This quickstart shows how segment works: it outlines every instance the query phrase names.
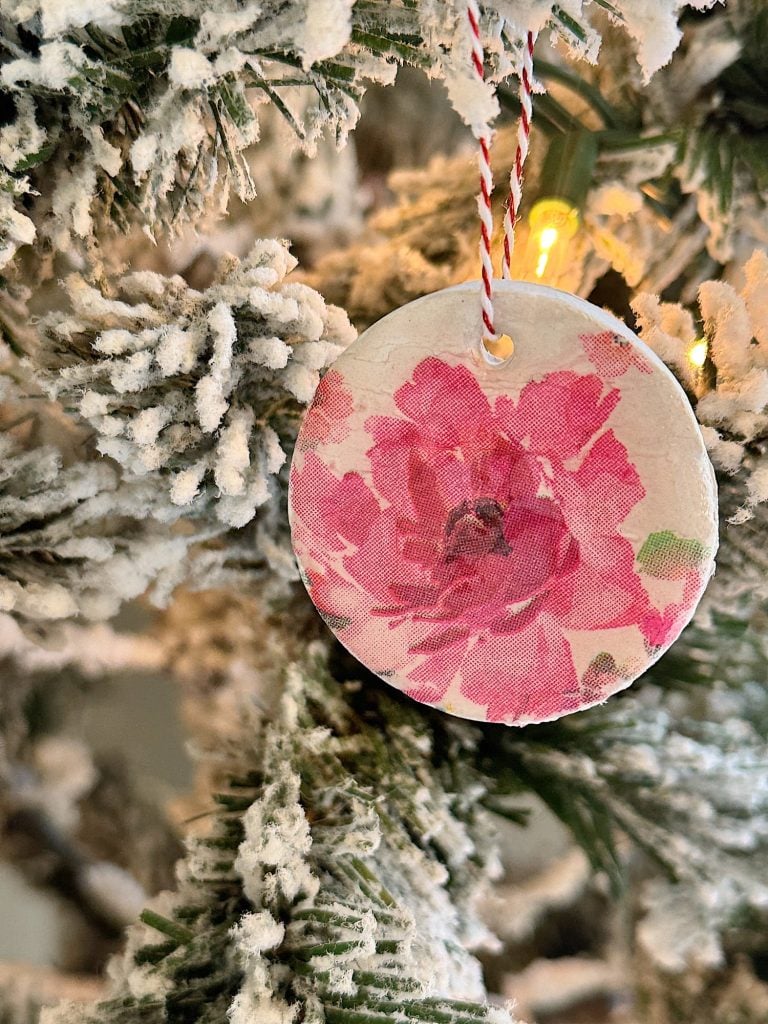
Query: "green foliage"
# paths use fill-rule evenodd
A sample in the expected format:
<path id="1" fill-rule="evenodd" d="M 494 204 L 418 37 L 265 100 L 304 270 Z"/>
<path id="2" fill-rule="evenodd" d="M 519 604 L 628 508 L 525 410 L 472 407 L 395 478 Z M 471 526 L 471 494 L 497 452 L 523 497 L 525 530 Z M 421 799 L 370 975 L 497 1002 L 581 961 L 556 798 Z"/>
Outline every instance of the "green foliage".
<path id="1" fill-rule="evenodd" d="M 397 1021 L 467 1024 L 510 1021 L 506 1013 L 455 993 L 482 993 L 478 966 L 464 949 L 483 934 L 469 907 L 472 894 L 488 872 L 488 843 L 476 803 L 483 781 L 472 765 L 472 737 L 379 688 L 343 689 L 317 659 L 304 670 L 290 669 L 280 713 L 265 726 L 251 757 L 258 768 L 232 778 L 229 789 L 218 795 L 212 834 L 191 844 L 173 904 L 144 912 L 142 929 L 132 936 L 121 973 L 126 980 L 82 1021 L 221 1022 L 228 1011 L 233 1022 L 300 1019 L 338 1024 L 382 1024 Z"/>
<path id="2" fill-rule="evenodd" d="M 0 190 L 29 194 L 27 202 L 14 204 L 10 194 L 0 206 L 0 266 L 38 230 L 38 239 L 63 250 L 78 238 L 89 239 L 111 226 L 124 230 L 137 221 L 153 235 L 200 217 L 216 198 L 224 206 L 231 189 L 244 201 L 257 194 L 246 151 L 258 140 L 257 104 L 269 103 L 288 124 L 300 144 L 310 152 L 323 134 L 342 142 L 358 117 L 358 103 L 370 82 L 391 82 L 399 62 L 442 76 L 450 65 L 468 77 L 472 70 L 459 54 L 465 43 L 463 6 L 365 0 L 338 5 L 336 26 L 327 11 L 318 17 L 309 2 L 270 2 L 245 8 L 226 4 L 214 15 L 203 0 L 167 3 L 143 0 L 95 15 L 91 9 L 33 14 L 34 6 L 3 0 L 0 4 L 0 117 L 6 125 L 6 144 L 0 151 Z M 578 50 L 595 41 L 594 33 L 575 16 L 556 7 L 552 22 Z M 489 65 L 497 65 L 502 57 L 489 50 Z M 489 3 L 485 21 L 491 24 L 494 6 Z"/>
<path id="3" fill-rule="evenodd" d="M 716 82 L 716 99 L 711 109 L 682 142 L 681 157 L 686 161 L 688 176 L 701 181 L 701 186 L 715 197 L 720 214 L 727 214 L 733 200 L 734 176 L 747 174 L 755 191 L 764 192 L 768 187 L 768 77 L 765 64 L 765 53 L 768 46 L 768 9 L 763 2 L 754 5 L 754 15 L 741 28 L 739 35 L 743 45 L 740 56 L 721 73 Z"/>
<path id="4" fill-rule="evenodd" d="M 151 581 L 182 557 L 190 544 L 158 522 L 144 522 L 155 500 L 147 487 L 122 485 L 110 465 L 88 460 L 65 467 L 60 453 L 51 447 L 25 450 L 9 430 L 0 436 L 0 609 L 29 622 L 66 619 L 81 615 L 98 620 L 112 616 L 123 601 L 144 592 Z"/>
<path id="5" fill-rule="evenodd" d="M 414 704 L 370 676 L 346 681 L 360 669 L 339 651 L 330 677 L 322 654 L 312 651 L 304 667 L 288 669 L 285 693 L 276 717 L 243 733 L 229 785 L 215 796 L 210 835 L 190 842 L 176 894 L 160 898 L 133 931 L 108 1000 L 74 1017 L 64 1008 L 51 1022 L 220 1022 L 227 1013 L 234 1024 L 274 1019 L 345 1023 L 503 1024 L 509 1017 L 484 1005 L 478 967 L 465 949 L 485 936 L 472 911 L 473 897 L 493 867 L 490 812 L 523 823 L 515 805 L 523 792 L 535 792 L 559 816 L 618 893 L 627 882 L 627 838 L 673 883 L 674 898 L 699 907 L 717 892 L 716 928 L 750 920 L 760 927 L 767 805 L 761 786 L 749 791 L 742 782 L 765 761 L 767 704 L 748 682 L 728 695 L 718 685 L 677 685 L 675 696 L 647 680 L 609 705 L 526 730 L 465 723 Z"/>
<path id="6" fill-rule="evenodd" d="M 761 890 L 761 866 L 768 851 L 760 836 L 768 805 L 746 782 L 764 765 L 768 750 L 765 727 L 766 702 L 754 680 L 764 677 L 768 663 L 759 636 L 744 638 L 730 658 L 717 656 L 723 637 L 699 644 L 704 631 L 694 629 L 674 650 L 627 693 L 596 709 L 519 732 L 485 727 L 478 748 L 478 764 L 496 784 L 496 800 L 528 788 L 539 795 L 569 829 L 596 869 L 606 873 L 618 893 L 624 886 L 627 860 L 618 839 L 622 833 L 671 880 L 694 889 L 723 884 L 729 891 L 720 909 L 736 916 Z M 731 692 L 718 683 L 726 661 L 741 666 L 742 682 L 734 672 Z"/>

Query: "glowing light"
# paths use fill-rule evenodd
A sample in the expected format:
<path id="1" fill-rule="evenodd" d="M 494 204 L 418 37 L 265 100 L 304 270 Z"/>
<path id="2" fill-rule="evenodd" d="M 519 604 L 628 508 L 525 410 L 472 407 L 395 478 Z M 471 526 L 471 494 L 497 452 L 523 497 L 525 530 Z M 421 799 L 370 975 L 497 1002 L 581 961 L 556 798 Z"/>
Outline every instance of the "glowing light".
<path id="1" fill-rule="evenodd" d="M 549 251 L 557 241 L 559 236 L 559 230 L 555 227 L 552 226 L 542 229 L 539 240 L 540 248 L 545 251 Z"/>
<path id="2" fill-rule="evenodd" d="M 555 282 L 567 264 L 568 246 L 579 228 L 579 214 L 577 209 L 565 200 L 554 198 L 547 198 L 537 201 L 529 215 L 530 234 L 525 259 L 526 266 L 522 274 L 523 278 L 540 280 L 546 276 L 547 280 Z"/>
<path id="3" fill-rule="evenodd" d="M 689 349 L 687 355 L 689 362 L 694 366 L 698 368 L 702 367 L 706 361 L 708 353 L 708 341 L 704 338 L 696 340 Z"/>

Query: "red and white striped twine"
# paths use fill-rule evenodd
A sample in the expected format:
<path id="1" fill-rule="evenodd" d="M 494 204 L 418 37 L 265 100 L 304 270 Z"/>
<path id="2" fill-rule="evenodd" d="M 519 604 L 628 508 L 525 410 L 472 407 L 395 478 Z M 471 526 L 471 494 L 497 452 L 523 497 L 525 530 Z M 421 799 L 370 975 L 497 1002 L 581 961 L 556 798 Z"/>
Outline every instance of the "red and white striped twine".
<path id="1" fill-rule="evenodd" d="M 520 79 L 521 116 L 519 126 L 515 161 L 510 177 L 510 193 L 504 220 L 504 239 L 502 276 L 509 279 L 511 257 L 514 246 L 514 230 L 520 207 L 522 192 L 523 168 L 528 151 L 532 114 L 532 74 L 535 34 L 528 31 L 524 47 Z M 491 243 L 493 232 L 493 219 L 491 201 L 493 182 L 490 156 L 491 128 L 486 125 L 478 136 L 479 147 L 480 187 L 478 205 L 481 227 L 480 253 L 482 282 L 481 303 L 483 326 L 483 340 L 492 342 L 498 339 L 495 327 L 493 305 L 493 266 L 491 254 Z M 478 80 L 484 81 L 484 52 L 480 31 L 480 13 L 478 0 L 467 0 L 467 15 L 470 28 L 472 65 Z"/>
<path id="2" fill-rule="evenodd" d="M 532 115 L 532 92 L 534 33 L 529 31 L 524 45 L 520 75 L 519 95 L 521 108 L 517 137 L 517 145 L 514 165 L 510 175 L 510 192 L 504 219 L 504 230 L 502 276 L 506 279 L 511 278 L 510 266 L 514 243 L 514 230 L 518 218 L 522 196 L 523 168 L 528 154 Z"/>
<path id="3" fill-rule="evenodd" d="M 493 275 L 493 267 L 491 255 L 491 241 L 493 230 L 493 220 L 491 202 L 491 194 L 493 190 L 493 179 L 490 158 L 490 148 L 491 134 L 489 125 L 485 125 L 478 137 L 479 146 L 480 192 L 478 199 L 478 208 L 481 225 L 480 255 L 482 280 L 481 301 L 484 336 L 486 340 L 497 340 L 494 324 L 492 279 Z M 476 76 L 482 82 L 484 78 L 484 51 L 480 34 L 480 12 L 477 0 L 468 0 L 467 7 L 472 49 L 471 58 Z"/>

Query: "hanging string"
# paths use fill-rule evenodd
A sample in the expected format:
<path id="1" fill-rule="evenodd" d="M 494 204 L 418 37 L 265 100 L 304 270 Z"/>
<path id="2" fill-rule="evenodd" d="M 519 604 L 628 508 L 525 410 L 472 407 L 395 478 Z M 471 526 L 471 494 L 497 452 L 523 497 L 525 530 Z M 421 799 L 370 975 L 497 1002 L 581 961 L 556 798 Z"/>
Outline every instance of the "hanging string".
<path id="1" fill-rule="evenodd" d="M 509 279 L 511 257 L 514 246 L 514 230 L 519 212 L 522 193 L 523 168 L 528 151 L 532 116 L 532 74 L 535 34 L 528 31 L 524 47 L 520 79 L 520 92 L 521 112 L 515 161 L 510 177 L 510 194 L 504 219 L 504 240 L 502 276 Z M 496 331 L 493 304 L 493 266 L 491 252 L 493 229 L 493 217 L 491 201 L 493 179 L 490 156 L 491 134 L 490 127 L 486 124 L 478 134 L 479 150 L 478 159 L 480 171 L 480 193 L 478 197 L 478 208 L 481 225 L 480 253 L 481 267 L 481 304 L 484 342 L 496 342 L 499 337 Z M 467 16 L 470 28 L 472 66 L 478 81 L 484 81 L 484 51 L 480 31 L 480 13 L 478 0 L 467 0 Z"/>
<path id="2" fill-rule="evenodd" d="M 502 277 L 508 280 L 511 276 L 511 258 L 514 248 L 514 232 L 518 217 L 522 198 L 523 168 L 528 154 L 532 115 L 532 99 L 533 53 L 536 35 L 529 31 L 523 49 L 522 65 L 520 72 L 519 96 L 521 109 L 518 127 L 516 152 L 514 165 L 510 174 L 510 190 L 504 220 L 504 228 Z"/>
<path id="3" fill-rule="evenodd" d="M 480 253 L 482 282 L 481 291 L 481 305 L 484 330 L 484 341 L 497 341 L 497 336 L 494 324 L 493 301 L 493 267 L 491 255 L 491 242 L 493 231 L 493 219 L 491 203 L 491 196 L 493 189 L 493 179 L 490 158 L 490 144 L 491 134 L 490 127 L 486 124 L 478 136 L 479 147 L 480 191 L 478 198 L 478 208 L 481 225 Z M 484 52 L 480 32 L 480 12 L 477 0 L 468 0 L 467 9 L 472 47 L 471 56 L 475 74 L 481 83 L 484 79 Z"/>

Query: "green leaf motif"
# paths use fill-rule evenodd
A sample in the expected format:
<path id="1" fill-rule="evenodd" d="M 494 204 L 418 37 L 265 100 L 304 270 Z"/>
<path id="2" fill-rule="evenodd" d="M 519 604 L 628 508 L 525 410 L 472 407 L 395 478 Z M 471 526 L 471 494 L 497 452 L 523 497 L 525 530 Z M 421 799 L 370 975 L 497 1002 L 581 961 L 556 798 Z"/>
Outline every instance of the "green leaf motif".
<path id="1" fill-rule="evenodd" d="M 682 537 L 669 530 L 651 533 L 643 544 L 637 556 L 637 562 L 642 572 L 655 577 L 669 579 L 676 578 L 686 572 L 700 567 L 708 555 L 708 548 L 696 539 Z"/>

